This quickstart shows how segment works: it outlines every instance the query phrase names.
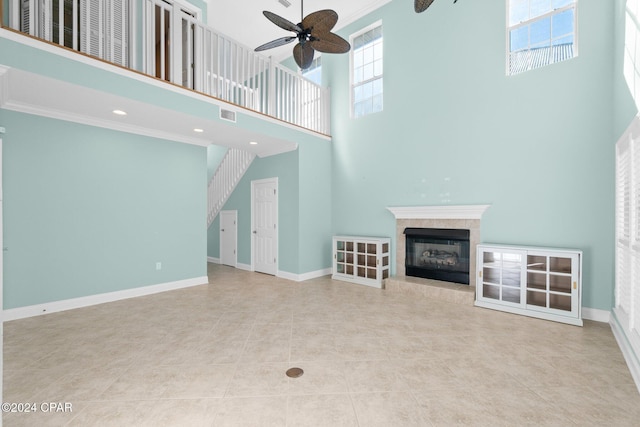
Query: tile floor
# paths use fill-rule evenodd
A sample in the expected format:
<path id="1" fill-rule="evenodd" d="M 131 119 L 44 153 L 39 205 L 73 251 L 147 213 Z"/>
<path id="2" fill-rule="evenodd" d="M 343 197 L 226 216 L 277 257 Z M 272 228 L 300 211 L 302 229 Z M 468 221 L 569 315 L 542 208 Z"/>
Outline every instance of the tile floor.
<path id="1" fill-rule="evenodd" d="M 4 353 L 4 402 L 37 402 L 37 413 L 3 414 L 4 426 L 417 426 L 481 425 L 640 426 L 640 397 L 608 325 L 588 321 L 582 328 L 457 304 L 409 296 L 323 278 L 300 283 L 209 264 L 210 284 L 191 288 L 5 323 Z M 42 402 L 71 403 L 73 412 L 42 412 Z M 284 371 L 293 366 L 305 369 L 302 377 L 289 380 Z"/>

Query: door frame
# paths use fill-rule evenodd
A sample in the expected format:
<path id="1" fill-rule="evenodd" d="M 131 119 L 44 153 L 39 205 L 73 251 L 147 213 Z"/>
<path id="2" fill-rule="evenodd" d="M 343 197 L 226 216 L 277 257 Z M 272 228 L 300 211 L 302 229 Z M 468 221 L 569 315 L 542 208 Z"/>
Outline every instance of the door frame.
<path id="1" fill-rule="evenodd" d="M 223 225 L 222 220 L 223 215 L 233 215 L 234 223 L 235 227 L 234 228 L 235 234 L 234 239 L 235 243 L 234 254 L 234 262 L 230 265 L 232 266 L 237 268 L 237 242 L 238 214 L 238 210 L 221 210 L 220 213 L 219 229 L 220 237 L 219 241 L 220 265 L 229 265 L 223 263 L 223 248 L 222 229 Z"/>
<path id="2" fill-rule="evenodd" d="M 255 186 L 260 184 L 273 183 L 276 191 L 275 194 L 275 201 L 274 205 L 275 209 L 274 216 L 276 224 L 275 243 L 274 253 L 276 254 L 276 259 L 275 266 L 276 270 L 275 274 L 277 277 L 279 270 L 279 211 L 278 207 L 279 201 L 279 196 L 278 177 L 271 177 L 273 178 L 268 178 L 251 181 L 251 227 L 250 231 L 251 235 L 251 271 L 255 271 L 255 252 L 256 248 L 255 241 L 255 237 L 253 233 L 255 229 L 255 221 L 254 217 L 255 211 Z"/>
<path id="3" fill-rule="evenodd" d="M 148 30 L 145 37 L 143 35 L 143 48 L 144 66 L 147 71 L 154 70 L 153 75 L 176 84 L 182 85 L 183 79 L 183 68 L 182 64 L 184 40 L 182 40 L 182 17 L 189 17 L 197 21 L 202 14 L 202 10 L 198 7 L 186 0 L 151 0 L 147 3 L 145 3 L 143 12 L 144 16 L 144 24 Z M 167 70 L 158 70 L 156 66 L 158 59 L 155 52 L 156 30 L 155 19 L 156 21 L 155 8 L 156 6 L 169 11 L 170 15 L 168 24 L 170 33 L 168 41 L 169 45 L 161 44 L 161 51 L 163 47 L 166 52 L 163 52 L 170 57 L 159 65 L 163 68 L 168 62 Z M 195 62 L 200 59 L 194 56 L 193 61 Z M 156 75 L 160 72 L 160 76 Z"/>

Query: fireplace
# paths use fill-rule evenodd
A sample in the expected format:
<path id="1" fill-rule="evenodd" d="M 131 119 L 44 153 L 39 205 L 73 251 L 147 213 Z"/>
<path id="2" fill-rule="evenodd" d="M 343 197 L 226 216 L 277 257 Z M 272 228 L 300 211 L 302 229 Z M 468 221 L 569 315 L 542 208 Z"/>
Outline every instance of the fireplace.
<path id="1" fill-rule="evenodd" d="M 406 244 L 405 253 L 405 275 L 464 284 L 469 284 L 470 260 L 470 230 L 464 229 L 417 228 L 405 228 L 404 232 Z"/>

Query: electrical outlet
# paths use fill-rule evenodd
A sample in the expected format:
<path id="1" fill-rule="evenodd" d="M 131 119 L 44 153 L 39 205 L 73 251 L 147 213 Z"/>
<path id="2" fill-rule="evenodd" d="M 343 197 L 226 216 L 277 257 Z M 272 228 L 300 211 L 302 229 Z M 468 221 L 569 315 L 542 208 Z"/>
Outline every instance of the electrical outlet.
<path id="1" fill-rule="evenodd" d="M 156 262 L 156 270 L 161 270 L 162 268 L 162 263 L 160 262 Z"/>

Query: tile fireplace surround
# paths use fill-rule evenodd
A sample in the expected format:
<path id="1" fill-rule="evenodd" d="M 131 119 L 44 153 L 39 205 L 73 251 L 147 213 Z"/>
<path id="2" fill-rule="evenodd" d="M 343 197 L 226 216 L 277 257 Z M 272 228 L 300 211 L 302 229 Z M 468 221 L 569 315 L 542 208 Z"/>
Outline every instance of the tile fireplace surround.
<path id="1" fill-rule="evenodd" d="M 385 289 L 392 292 L 400 292 L 427 296 L 432 298 L 473 305 L 475 298 L 476 272 L 476 248 L 480 241 L 480 223 L 482 215 L 489 205 L 463 205 L 461 206 L 427 206 L 405 207 L 388 207 L 387 209 L 393 213 L 396 219 L 396 267 L 395 276 L 385 280 Z M 470 230 L 470 285 L 465 285 L 407 276 L 405 274 L 405 239 L 404 230 L 409 227 L 426 228 L 463 229 Z"/>

